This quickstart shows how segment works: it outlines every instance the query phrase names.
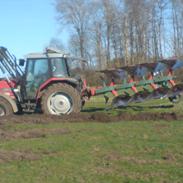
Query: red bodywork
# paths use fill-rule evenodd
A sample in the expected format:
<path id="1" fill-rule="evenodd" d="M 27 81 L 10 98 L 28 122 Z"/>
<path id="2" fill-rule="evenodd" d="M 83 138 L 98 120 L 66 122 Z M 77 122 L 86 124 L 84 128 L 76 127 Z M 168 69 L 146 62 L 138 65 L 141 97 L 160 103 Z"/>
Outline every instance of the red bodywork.
<path id="1" fill-rule="evenodd" d="M 41 96 L 41 91 L 43 90 L 51 84 L 59 82 L 62 83 L 67 82 L 68 83 L 75 84 L 75 80 L 71 78 L 51 78 L 47 80 L 42 84 L 41 85 L 38 90 L 36 94 L 36 100 L 38 100 Z"/>
<path id="2" fill-rule="evenodd" d="M 12 80 L 13 81 L 7 82 L 9 81 L 3 79 L 1 80 L 0 81 L 0 94 L 2 94 L 12 97 L 10 98 L 15 98 L 15 96 L 12 90 L 14 88 L 16 88 L 16 82 Z M 38 100 L 41 96 L 41 91 L 45 89 L 48 86 L 54 83 L 59 82 L 63 82 L 61 83 L 65 82 L 69 83 L 74 84 L 74 80 L 70 78 L 51 78 L 47 80 L 39 87 L 39 88 L 36 93 L 36 100 Z"/>
<path id="3" fill-rule="evenodd" d="M 0 80 L 0 94 L 2 94 L 12 97 L 10 98 L 15 98 L 15 96 L 12 90 L 12 88 L 15 88 L 16 86 L 16 82 L 15 81 L 11 81 L 9 82 L 6 80 Z"/>

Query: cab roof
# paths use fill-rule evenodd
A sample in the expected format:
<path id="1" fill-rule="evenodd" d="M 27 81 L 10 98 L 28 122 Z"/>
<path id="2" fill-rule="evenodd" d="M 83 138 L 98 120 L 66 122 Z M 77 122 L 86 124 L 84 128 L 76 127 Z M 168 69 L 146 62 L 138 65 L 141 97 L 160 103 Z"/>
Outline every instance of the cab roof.
<path id="1" fill-rule="evenodd" d="M 63 57 L 67 57 L 70 55 L 58 49 L 54 48 L 46 48 L 44 52 L 38 53 L 31 53 L 26 55 L 27 60 L 28 59 L 39 58 L 47 58 L 49 57 L 54 58 Z"/>

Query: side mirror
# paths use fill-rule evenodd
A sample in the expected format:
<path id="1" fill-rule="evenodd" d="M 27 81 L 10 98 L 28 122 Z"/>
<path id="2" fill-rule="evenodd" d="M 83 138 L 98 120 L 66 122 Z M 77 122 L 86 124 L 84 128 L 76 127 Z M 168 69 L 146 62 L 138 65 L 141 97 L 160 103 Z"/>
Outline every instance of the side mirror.
<path id="1" fill-rule="evenodd" d="M 19 64 L 20 66 L 24 66 L 25 62 L 25 60 L 23 59 L 19 59 Z"/>

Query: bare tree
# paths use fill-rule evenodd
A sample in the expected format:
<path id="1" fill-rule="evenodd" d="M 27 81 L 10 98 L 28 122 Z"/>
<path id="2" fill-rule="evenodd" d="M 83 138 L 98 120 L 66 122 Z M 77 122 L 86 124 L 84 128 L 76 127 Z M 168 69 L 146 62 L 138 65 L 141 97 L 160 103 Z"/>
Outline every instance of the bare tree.
<path id="1" fill-rule="evenodd" d="M 140 63 L 149 60 L 155 60 L 172 55 L 182 56 L 183 46 L 183 25 L 182 21 L 183 17 L 183 0 L 94 0 L 55 0 L 58 15 L 58 19 L 63 28 L 65 25 L 70 31 L 70 46 L 71 50 L 75 55 L 88 58 L 92 67 L 96 67 L 101 69 L 107 67 L 113 67 L 117 65 L 130 65 Z"/>
<path id="2" fill-rule="evenodd" d="M 173 44 L 174 50 L 173 50 L 175 55 L 180 57 L 181 56 L 183 55 L 182 53 L 183 47 L 183 25 L 182 21 L 183 17 L 183 1 L 181 0 L 174 0 L 174 1 L 172 0 L 172 17 L 173 33 Z"/>
<path id="3" fill-rule="evenodd" d="M 76 38 L 75 41 L 77 40 L 78 42 L 79 48 L 79 55 L 80 57 L 84 57 L 87 56 L 86 45 L 87 37 L 89 26 L 90 21 L 89 21 L 92 14 L 92 9 L 89 4 L 91 3 L 90 1 L 86 0 L 74 0 L 76 1 L 70 0 L 55 0 L 56 4 L 56 8 L 58 15 L 58 19 L 62 26 L 67 25 L 69 25 L 73 30 L 75 36 L 77 36 L 77 39 Z"/>

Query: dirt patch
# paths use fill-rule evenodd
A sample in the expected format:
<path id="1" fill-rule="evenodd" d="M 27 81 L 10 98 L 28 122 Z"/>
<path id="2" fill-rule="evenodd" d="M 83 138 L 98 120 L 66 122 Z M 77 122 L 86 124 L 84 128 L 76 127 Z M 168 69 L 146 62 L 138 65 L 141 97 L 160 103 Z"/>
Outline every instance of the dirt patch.
<path id="1" fill-rule="evenodd" d="M 116 170 L 112 167 L 113 168 L 107 167 L 96 167 L 95 169 L 95 173 L 96 173 L 100 175 L 111 174 L 115 172 Z"/>
<path id="2" fill-rule="evenodd" d="M 183 118 L 183 116 L 179 116 L 175 113 L 151 113 L 147 112 L 149 113 L 141 112 L 143 113 L 140 113 L 132 115 L 128 113 L 120 113 L 118 116 L 118 120 L 125 120 L 129 121 L 133 120 L 138 121 L 154 121 L 163 120 L 167 121 L 178 120 L 182 120 Z"/>
<path id="3" fill-rule="evenodd" d="M 104 159 L 108 161 L 119 161 L 121 159 L 121 155 L 117 152 L 110 152 L 110 153 L 106 155 Z"/>
<path id="4" fill-rule="evenodd" d="M 168 161 L 175 161 L 176 159 L 174 155 L 175 154 L 169 153 L 167 153 L 163 155 L 162 158 L 163 160 Z"/>
<path id="5" fill-rule="evenodd" d="M 3 139 L 15 139 L 22 138 L 26 139 L 35 138 L 43 138 L 49 135 L 52 135 L 67 134 L 71 132 L 67 129 L 57 128 L 59 129 L 37 129 L 22 131 L 17 131 L 13 132 L 2 130 L 0 130 L 0 138 Z"/>
<path id="6" fill-rule="evenodd" d="M 116 118 L 103 113 L 96 113 L 94 114 L 90 114 L 92 115 L 88 116 L 88 121 L 92 121 L 103 122 L 113 122 L 115 119 Z"/>
<path id="7" fill-rule="evenodd" d="M 141 157 L 137 158 L 139 157 L 123 155 L 118 152 L 114 151 L 111 152 L 108 152 L 107 154 L 102 157 L 101 157 L 104 161 L 108 162 L 108 164 L 114 161 L 123 161 L 135 164 L 142 165 L 150 164 L 154 165 L 165 164 L 173 164 L 178 166 L 182 166 L 181 165 L 178 161 L 178 159 L 182 157 L 182 154 L 178 155 L 176 153 L 176 155 L 171 152 L 167 152 L 163 153 L 161 157 L 158 159 L 148 159 Z M 152 153 L 152 149 L 148 149 L 148 151 L 146 150 L 144 150 L 148 153 Z"/>
<path id="8" fill-rule="evenodd" d="M 58 122 L 83 122 L 89 120 L 90 120 L 90 115 L 81 113 L 77 114 L 65 115 L 59 116 L 49 115 L 37 114 L 33 114 L 27 115 L 29 114 L 21 115 L 16 115 L 8 116 L 1 118 L 0 123 L 0 125 L 4 125 L 2 124 L 11 122 L 16 123 L 29 123 L 44 124 Z"/>
<path id="9" fill-rule="evenodd" d="M 0 163 L 15 161 L 30 160 L 39 160 L 41 158 L 40 155 L 30 152 L 13 151 L 10 151 L 0 150 Z"/>
<path id="10" fill-rule="evenodd" d="M 21 115 L 5 117 L 1 118 L 0 122 L 0 126 L 6 123 L 29 123 L 44 124 L 58 122 L 108 122 L 128 121 L 157 121 L 161 120 L 170 121 L 179 120 L 183 120 L 183 115 L 178 115 L 175 113 L 167 113 L 169 112 L 161 113 L 150 113 L 144 112 L 136 114 L 131 114 L 126 112 L 122 112 L 120 113 L 116 116 L 111 116 L 110 114 L 98 112 L 96 113 L 83 113 L 67 115 L 60 116 L 44 115 L 41 114 Z"/>
<path id="11" fill-rule="evenodd" d="M 149 164 L 163 164 L 165 163 L 174 164 L 176 163 L 176 159 L 174 155 L 172 153 L 168 152 L 162 155 L 161 159 L 147 159 L 139 158 L 132 156 L 128 156 L 117 153 L 119 152 L 112 151 L 105 155 L 102 159 L 106 162 L 108 162 L 109 165 L 111 163 L 109 162 L 116 161 L 127 161 L 131 163 L 142 165 Z"/>

